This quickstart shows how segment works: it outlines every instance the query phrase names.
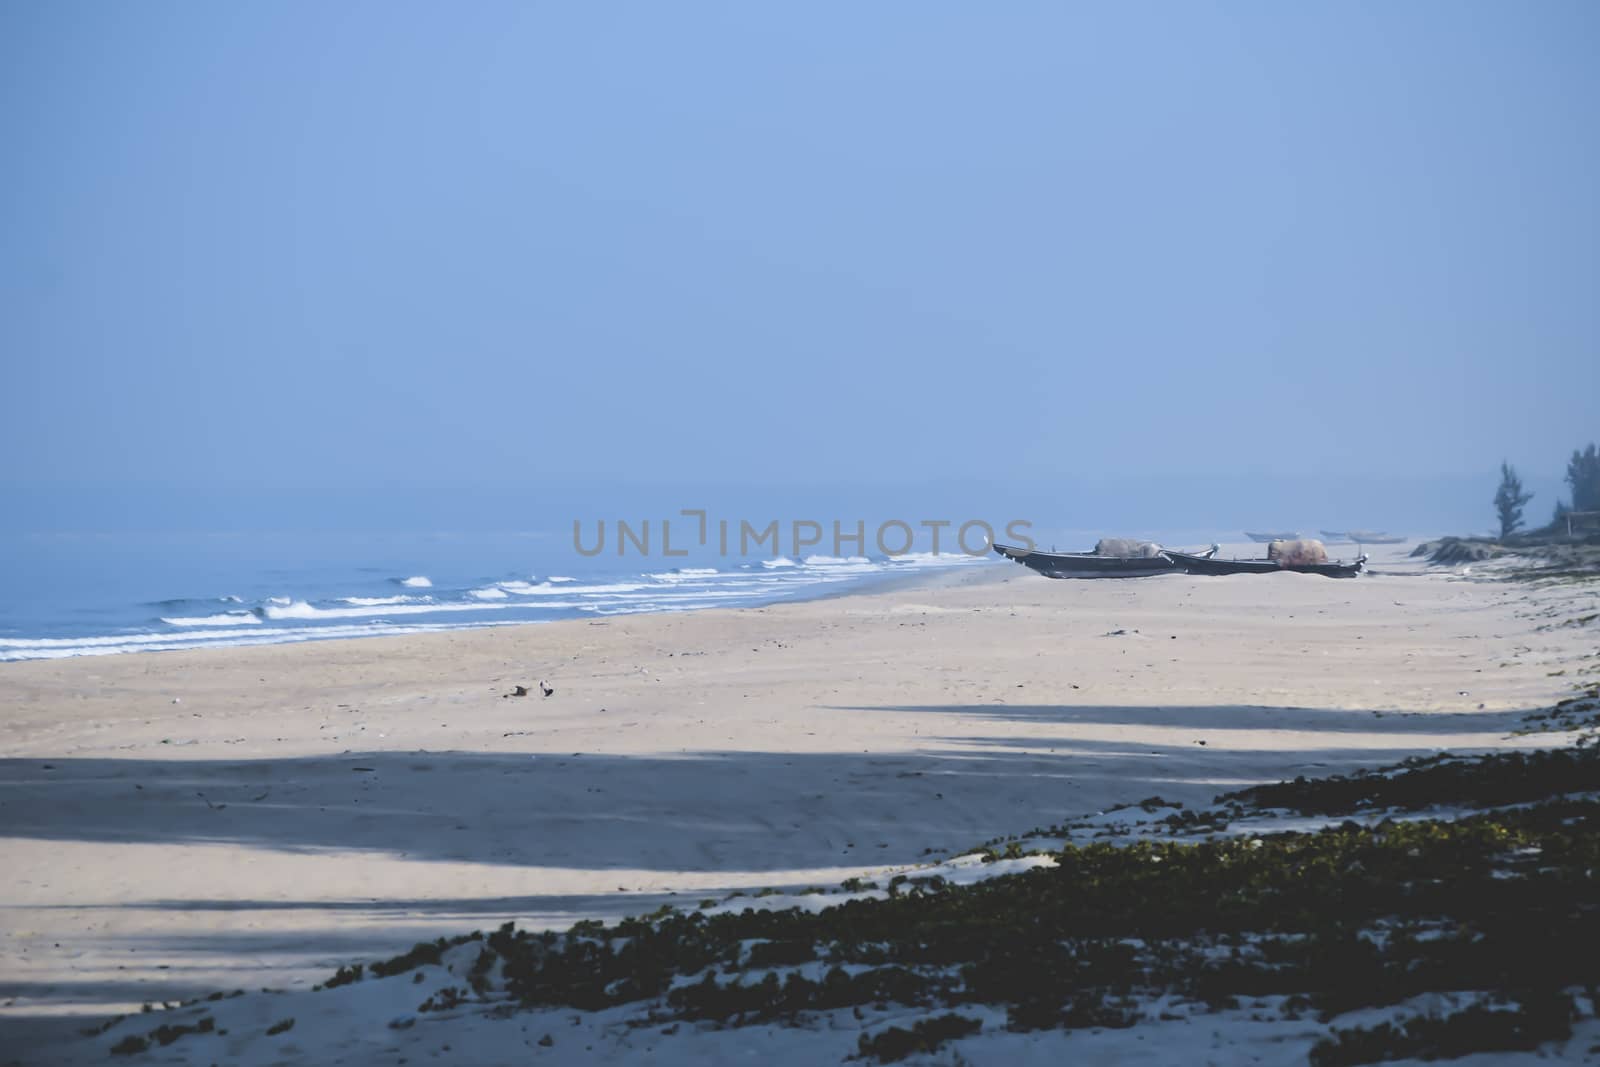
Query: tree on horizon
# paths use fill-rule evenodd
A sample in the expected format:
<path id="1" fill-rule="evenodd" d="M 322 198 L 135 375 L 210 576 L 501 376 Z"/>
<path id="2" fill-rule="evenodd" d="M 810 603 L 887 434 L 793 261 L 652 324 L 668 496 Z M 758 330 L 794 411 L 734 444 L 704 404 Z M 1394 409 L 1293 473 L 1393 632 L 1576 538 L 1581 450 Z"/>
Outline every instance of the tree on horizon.
<path id="1" fill-rule="evenodd" d="M 1586 450 L 1575 450 L 1568 465 L 1566 479 L 1571 490 L 1570 510 L 1583 512 L 1590 511 L 1600 511 L 1600 454 L 1595 443 L 1590 442 Z"/>
<path id="2" fill-rule="evenodd" d="M 1509 537 L 1522 524 L 1523 508 L 1532 498 L 1534 494 L 1524 491 L 1522 483 L 1515 469 L 1507 462 L 1502 462 L 1502 479 L 1494 498 L 1494 502 L 1501 526 L 1500 535 L 1502 539 Z"/>

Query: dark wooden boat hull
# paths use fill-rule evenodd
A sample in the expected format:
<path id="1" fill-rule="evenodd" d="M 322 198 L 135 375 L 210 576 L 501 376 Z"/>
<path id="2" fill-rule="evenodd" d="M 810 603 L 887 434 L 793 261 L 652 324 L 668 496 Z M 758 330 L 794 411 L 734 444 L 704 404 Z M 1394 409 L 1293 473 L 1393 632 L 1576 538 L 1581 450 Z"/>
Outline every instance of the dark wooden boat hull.
<path id="1" fill-rule="evenodd" d="M 1047 577 L 1062 579 L 1106 578 L 1129 578 L 1176 572 L 1179 566 L 1164 554 L 1151 557 L 1128 558 L 1096 555 L 1092 553 L 1051 553 L 998 544 L 992 546 L 997 554 L 1021 564 Z"/>
<path id="2" fill-rule="evenodd" d="M 1207 575 L 1268 574 L 1285 572 L 1315 574 L 1332 578 L 1353 578 L 1359 575 L 1364 566 L 1365 556 L 1351 563 L 1335 562 L 1312 564 L 1281 565 L 1275 560 L 1225 560 L 1169 551 L 1165 552 L 1178 567 L 1190 574 Z"/>

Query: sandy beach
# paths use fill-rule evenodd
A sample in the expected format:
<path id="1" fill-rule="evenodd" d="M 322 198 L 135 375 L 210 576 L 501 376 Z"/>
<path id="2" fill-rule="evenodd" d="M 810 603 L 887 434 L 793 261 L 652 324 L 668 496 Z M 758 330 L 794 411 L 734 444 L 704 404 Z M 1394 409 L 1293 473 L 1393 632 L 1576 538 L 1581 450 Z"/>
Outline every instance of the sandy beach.
<path id="1" fill-rule="evenodd" d="M 79 1019 L 228 988 L 305 988 L 345 961 L 392 954 L 423 938 L 495 926 L 559 927 L 757 887 L 821 885 L 958 853 L 982 841 L 1154 795 L 1194 804 L 1241 785 L 1371 767 L 1420 753 L 1550 745 L 1550 737 L 1508 737 L 1520 716 L 1570 692 L 1570 664 L 1595 653 L 1584 628 L 1555 625 L 1595 596 L 1421 568 L 1393 549 L 1355 582 L 1296 575 L 1223 580 L 1177 575 L 1126 581 L 1049 581 L 1001 563 L 882 592 L 763 608 L 641 616 L 409 637 L 7 664 L 1 667 L 0 967 L 5 975 L 0 1024 L 25 1046 Z"/>

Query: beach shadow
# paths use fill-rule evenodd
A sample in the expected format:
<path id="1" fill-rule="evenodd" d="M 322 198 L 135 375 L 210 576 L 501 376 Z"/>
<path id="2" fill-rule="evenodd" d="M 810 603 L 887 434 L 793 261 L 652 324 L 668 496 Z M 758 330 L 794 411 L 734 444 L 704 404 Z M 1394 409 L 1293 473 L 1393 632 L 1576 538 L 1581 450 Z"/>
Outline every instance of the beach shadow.
<path id="1" fill-rule="evenodd" d="M 117 843 L 230 844 L 290 852 L 382 854 L 412 860 L 590 871 L 680 872 L 778 872 L 918 861 L 927 851 L 955 849 L 1157 793 L 1196 806 L 1229 789 L 1284 777 L 1340 773 L 1504 734 L 1525 714 L 1403 714 L 1318 708 L 1206 707 L 1092 707 L 1041 705 L 928 705 L 837 709 L 859 714 L 935 713 L 953 727 L 914 750 L 850 753 L 689 752 L 674 756 L 565 755 L 477 752 L 374 752 L 280 759 L 0 759 L 0 823 L 11 838 Z M 996 723 L 1028 723 L 1026 737 L 997 731 Z"/>
<path id="2" fill-rule="evenodd" d="M 1386 735 L 1456 733 L 1507 733 L 1519 727 L 1529 710 L 1498 712 L 1379 711 L 1306 707 L 1226 705 L 1188 706 L 1180 703 L 1145 706 L 987 703 L 983 704 L 831 706 L 829 710 L 931 714 L 992 721 L 1044 723 L 1076 726 L 1169 727 L 1216 732 L 1269 730 L 1317 733 L 1381 733 Z"/>
<path id="3" fill-rule="evenodd" d="M 380 853 L 412 860 L 588 870 L 683 872 L 775 871 L 913 861 L 929 847 L 960 847 L 1061 808 L 1049 796 L 1078 772 L 1060 758 L 1023 753 L 965 753 L 941 747 L 920 752 L 795 754 L 700 752 L 670 758 L 596 755 L 557 757 L 484 753 L 360 753 L 314 758 L 238 761 L 111 759 L 0 760 L 0 818 L 9 837 L 108 843 L 231 844 L 302 853 Z"/>

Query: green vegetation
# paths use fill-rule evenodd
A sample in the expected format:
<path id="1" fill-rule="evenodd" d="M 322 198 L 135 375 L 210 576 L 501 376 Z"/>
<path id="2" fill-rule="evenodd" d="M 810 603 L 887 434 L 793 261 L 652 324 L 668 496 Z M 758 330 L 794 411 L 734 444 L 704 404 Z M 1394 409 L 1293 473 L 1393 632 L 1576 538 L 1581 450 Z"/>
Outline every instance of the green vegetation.
<path id="1" fill-rule="evenodd" d="M 1522 483 L 1515 469 L 1507 463 L 1502 463 L 1502 478 L 1493 501 L 1500 524 L 1500 537 L 1506 539 L 1522 525 L 1523 508 L 1532 498 L 1533 494 L 1524 491 Z"/>
<path id="2" fill-rule="evenodd" d="M 1514 752 L 1467 758 L 1442 755 L 1406 760 L 1395 768 L 1313 780 L 1300 777 L 1293 781 L 1250 788 L 1218 797 L 1219 803 L 1261 808 L 1286 809 L 1302 815 L 1346 816 L 1364 810 L 1420 810 L 1439 805 L 1463 805 L 1482 808 L 1522 803 L 1560 794 L 1600 790 L 1600 754 L 1589 749 Z M 1573 702 L 1562 702 L 1557 711 Z"/>
<path id="3" fill-rule="evenodd" d="M 359 963 L 349 967 L 340 967 L 331 978 L 320 986 L 314 987 L 314 989 L 330 989 L 360 981 L 363 976 L 364 966 Z"/>
<path id="4" fill-rule="evenodd" d="M 452 1010 L 466 1000 L 465 991 L 458 987 L 450 986 L 441 989 L 418 1005 L 417 1012 L 423 1013 Z"/>
<path id="5" fill-rule="evenodd" d="M 1600 730 L 1600 684 L 1592 684 L 1583 689 L 1580 694 L 1560 701 L 1549 710 L 1528 715 L 1523 728 L 1517 733 L 1590 731 L 1577 739 L 1578 746 L 1591 745 L 1594 739 L 1594 731 Z"/>
<path id="6" fill-rule="evenodd" d="M 935 1052 L 947 1041 L 969 1036 L 979 1031 L 982 1025 L 980 1021 L 951 1013 L 918 1021 L 910 1030 L 894 1027 L 874 1036 L 861 1035 L 858 1047 L 861 1058 L 875 1058 L 881 1063 L 895 1062 L 917 1052 Z"/>
<path id="7" fill-rule="evenodd" d="M 420 942 L 407 952 L 387 960 L 371 964 L 369 969 L 373 976 L 381 978 L 401 973 L 425 965 L 438 964 L 447 949 L 484 938 L 480 931 L 450 939 L 440 938 L 432 942 Z"/>
<path id="8" fill-rule="evenodd" d="M 1479 1004 L 1445 1017 L 1424 1016 L 1411 1019 L 1398 1027 L 1387 1022 L 1374 1027 L 1335 1030 L 1332 1037 L 1316 1043 L 1309 1056 L 1312 1067 L 1340 1067 L 1409 1058 L 1428 1060 L 1450 1059 L 1476 1053 L 1536 1050 L 1542 1043 L 1569 1038 L 1574 1010 L 1570 996 L 1546 990 L 1531 992 L 1520 997 L 1521 1005 L 1508 1009 L 1491 1009 Z"/>
<path id="9" fill-rule="evenodd" d="M 1568 464 L 1565 477 L 1571 492 L 1570 510 L 1582 512 L 1589 511 L 1600 511 L 1600 451 L 1592 441 L 1585 450 L 1575 450 Z"/>
<path id="10" fill-rule="evenodd" d="M 215 1027 L 214 1019 L 208 1016 L 200 1018 L 194 1025 L 163 1025 L 145 1035 L 128 1035 L 110 1050 L 113 1055 L 129 1055 L 141 1053 L 147 1050 L 152 1042 L 163 1047 L 170 1045 L 185 1035 L 211 1033 Z"/>
<path id="11" fill-rule="evenodd" d="M 1521 573 L 1514 577 L 1585 581 L 1594 579 L 1600 571 L 1600 538 L 1591 520 L 1568 527 L 1568 512 L 1600 513 L 1600 449 L 1592 442 L 1584 449 L 1574 450 L 1564 477 L 1571 493 L 1571 504 L 1558 499 L 1548 525 L 1519 533 L 1523 526 L 1523 509 L 1535 494 L 1525 491 L 1519 472 L 1507 462 L 1502 462 L 1500 482 L 1493 500 L 1499 525 L 1499 539 L 1475 537 L 1448 537 L 1418 545 L 1410 555 L 1430 557 L 1430 562 L 1449 565 L 1468 564 L 1495 558 L 1509 552 L 1548 558 L 1537 574 Z"/>
<path id="12" fill-rule="evenodd" d="M 110 1049 L 111 1055 L 130 1055 L 142 1053 L 149 1047 L 149 1042 L 146 1037 L 138 1035 L 128 1035 Z"/>
<path id="13" fill-rule="evenodd" d="M 1402 1004 L 1425 993 L 1457 992 L 1472 1006 L 1453 1014 L 1336 1030 L 1311 1053 L 1317 1066 L 1531 1048 L 1570 1035 L 1572 987 L 1592 987 L 1600 938 L 1600 799 L 1600 750 L 1577 747 L 1543 752 L 1414 759 L 1384 770 L 1256 787 L 1224 795 L 1212 811 L 1189 811 L 1152 797 L 1136 805 L 1178 835 L 1225 829 L 1230 821 L 1280 811 L 1347 820 L 1320 830 L 1198 840 L 1148 836 L 1067 844 L 1051 852 L 1056 865 L 961 886 L 934 875 L 893 877 L 886 899 L 849 899 L 815 914 L 796 908 L 716 914 L 670 909 L 616 923 L 582 922 L 565 932 L 522 933 L 509 923 L 492 933 L 426 943 L 365 970 L 381 977 L 440 962 L 446 948 L 480 940 L 465 986 L 442 989 L 418 1006 L 422 1013 L 505 996 L 514 1004 L 590 1011 L 637 1004 L 643 1025 L 784 1023 L 808 1013 L 901 1006 L 928 1014 L 909 1028 L 891 1027 L 860 1039 L 859 1056 L 888 1063 L 970 1035 L 981 1025 L 961 1008 L 1003 1009 L 1010 1030 L 1128 1027 L 1147 1018 L 1157 997 L 1171 1009 L 1207 1012 L 1275 998 L 1287 1019 L 1315 1010 L 1326 1022 L 1353 1010 Z M 1475 809 L 1461 818 L 1391 818 L 1449 805 Z M 990 859 L 1023 854 L 1026 838 L 990 848 Z M 1592 707 L 1569 703 L 1548 713 L 1558 725 Z M 123 1039 L 118 1050 L 138 1052 L 160 1033 Z M 328 987 L 361 979 L 361 967 L 340 968 Z"/>
<path id="14" fill-rule="evenodd" d="M 709 1020 L 728 1026 L 794 1018 L 801 1013 L 889 1003 L 933 1009 L 973 1004 L 1004 1006 L 1012 1029 L 1131 1025 L 1140 1018 L 1139 1000 L 1164 993 L 1217 1008 L 1247 997 L 1298 995 L 1327 1014 L 1396 1003 L 1424 992 L 1534 990 L 1547 995 L 1591 979 L 1600 922 L 1592 906 L 1600 862 L 1600 802 L 1555 799 L 1535 806 L 1452 821 L 1348 823 L 1316 833 L 1190 843 L 1158 841 L 1064 847 L 1057 866 L 960 887 L 847 902 L 821 913 L 753 910 L 709 918 L 698 912 L 534 935 L 503 927 L 485 940 L 502 962 L 508 992 L 523 1004 L 597 1010 L 634 1001 L 651 1005 L 651 1021 Z M 1404 772 L 1452 791 L 1463 770 L 1442 760 Z M 1515 783 L 1533 770 L 1496 761 L 1485 765 Z M 826 967 L 815 980 L 793 969 L 809 963 Z M 1548 782 L 1559 764 L 1538 763 Z"/>
<path id="15" fill-rule="evenodd" d="M 468 976 L 468 983 L 480 996 L 486 993 L 489 985 L 489 975 L 497 958 L 496 954 L 486 946 L 476 958 Z"/>

